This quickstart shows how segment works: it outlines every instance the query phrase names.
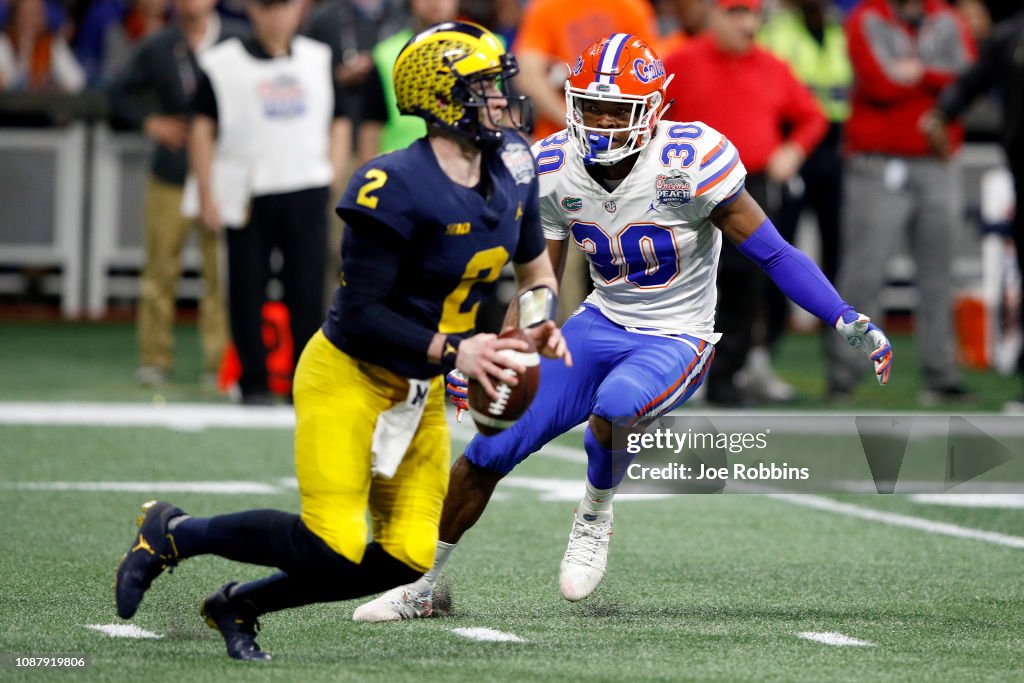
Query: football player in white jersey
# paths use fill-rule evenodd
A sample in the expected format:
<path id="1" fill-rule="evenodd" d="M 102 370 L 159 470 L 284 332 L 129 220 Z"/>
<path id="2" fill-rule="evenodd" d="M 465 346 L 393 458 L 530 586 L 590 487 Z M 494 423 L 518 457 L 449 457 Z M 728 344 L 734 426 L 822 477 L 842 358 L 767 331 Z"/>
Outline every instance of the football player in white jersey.
<path id="1" fill-rule="evenodd" d="M 541 388 L 527 412 L 512 427 L 492 437 L 477 435 L 452 467 L 434 567 L 417 582 L 391 590 L 354 611 L 356 621 L 385 621 L 431 616 L 431 593 L 440 571 L 461 535 L 478 520 L 498 481 L 526 457 L 571 428 L 587 421 L 583 440 L 588 459 L 586 491 L 576 510 L 559 577 L 561 595 L 572 602 L 590 596 L 605 574 L 613 518 L 612 499 L 630 461 L 624 450 L 613 450 L 612 427 L 636 428 L 684 403 L 700 385 L 714 357 L 717 263 L 723 234 L 764 269 L 792 300 L 819 317 L 870 357 L 879 383 L 887 383 L 893 356 L 886 335 L 842 300 L 814 262 L 782 239 L 761 208 L 744 189 L 745 171 L 736 148 L 721 134 L 703 123 L 662 121 L 668 80 L 661 61 L 645 42 L 629 34 L 614 34 L 589 46 L 572 66 L 566 86 L 567 129 L 532 146 L 540 177 L 541 217 L 552 262 L 560 276 L 569 239 L 587 255 L 595 290 L 566 323 L 562 331 L 575 362 L 572 369 L 554 361 L 541 361 Z M 449 392 L 460 407 L 466 406 L 459 378 L 449 376 Z"/>

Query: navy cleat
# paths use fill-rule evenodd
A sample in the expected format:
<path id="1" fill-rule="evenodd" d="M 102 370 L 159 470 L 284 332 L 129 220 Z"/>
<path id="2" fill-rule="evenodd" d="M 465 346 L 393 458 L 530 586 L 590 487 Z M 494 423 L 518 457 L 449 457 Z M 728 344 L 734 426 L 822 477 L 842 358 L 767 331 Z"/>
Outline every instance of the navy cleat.
<path id="1" fill-rule="evenodd" d="M 269 661 L 272 655 L 262 652 L 255 640 L 258 624 L 255 607 L 248 601 L 232 601 L 231 594 L 238 583 L 230 582 L 206 598 L 201 607 L 200 614 L 209 626 L 219 631 L 224 639 L 228 655 L 233 659 L 249 661 Z"/>
<path id="2" fill-rule="evenodd" d="M 178 562 L 178 553 L 168 527 L 169 520 L 186 514 L 183 510 L 166 502 L 150 501 L 142 505 L 142 511 L 137 520 L 139 530 L 136 538 L 117 568 L 114 586 L 117 611 L 120 618 L 129 619 L 134 615 L 153 580 L 166 569 L 175 567 Z"/>

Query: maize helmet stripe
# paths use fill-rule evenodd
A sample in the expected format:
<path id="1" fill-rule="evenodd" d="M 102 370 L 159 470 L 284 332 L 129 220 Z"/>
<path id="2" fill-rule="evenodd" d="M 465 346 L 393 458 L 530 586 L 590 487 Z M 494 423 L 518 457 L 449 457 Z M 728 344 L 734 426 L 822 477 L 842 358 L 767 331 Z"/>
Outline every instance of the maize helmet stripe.
<path id="1" fill-rule="evenodd" d="M 620 33 L 613 35 L 603 48 L 599 61 L 599 72 L 598 83 L 613 84 L 615 77 L 615 67 L 618 62 L 623 48 L 631 34 L 624 34 Z"/>

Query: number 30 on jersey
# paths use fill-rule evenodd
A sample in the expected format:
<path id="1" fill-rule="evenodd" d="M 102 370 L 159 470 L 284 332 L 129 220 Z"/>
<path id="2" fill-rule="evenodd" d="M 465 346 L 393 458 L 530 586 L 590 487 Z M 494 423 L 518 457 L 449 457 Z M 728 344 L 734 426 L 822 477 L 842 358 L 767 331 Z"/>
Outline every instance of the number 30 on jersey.
<path id="1" fill-rule="evenodd" d="M 626 226 L 615 239 L 594 222 L 573 222 L 570 228 L 574 241 L 585 254 L 595 270 L 608 284 L 622 278 L 641 289 L 660 289 L 666 287 L 679 274 L 680 266 L 676 240 L 671 228 L 652 223 L 633 223 Z"/>

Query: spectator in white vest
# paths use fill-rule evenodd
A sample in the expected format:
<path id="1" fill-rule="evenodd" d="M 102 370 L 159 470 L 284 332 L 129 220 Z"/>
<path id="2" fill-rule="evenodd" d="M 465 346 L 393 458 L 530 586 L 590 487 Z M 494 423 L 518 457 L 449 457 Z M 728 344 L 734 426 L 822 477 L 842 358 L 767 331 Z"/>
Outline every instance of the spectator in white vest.
<path id="1" fill-rule="evenodd" d="M 184 246 L 192 233 L 197 231 L 204 290 L 199 303 L 198 323 L 203 354 L 202 386 L 213 387 L 227 341 L 227 318 L 219 261 L 220 236 L 181 214 L 181 208 L 188 164 L 185 148 L 188 128 L 187 117 L 200 72 L 196 56 L 219 42 L 241 35 L 240 30 L 223 25 L 214 9 L 215 0 L 175 0 L 176 18 L 171 25 L 148 38 L 116 75 L 108 89 L 113 123 L 117 126 L 141 130 L 155 143 L 144 208 L 144 232 L 145 262 L 141 278 L 137 320 L 140 365 L 135 376 L 145 386 L 156 386 L 167 382 L 174 362 L 174 331 L 176 290 L 181 275 Z"/>
<path id="2" fill-rule="evenodd" d="M 210 49 L 199 59 L 203 70 L 193 104 L 194 115 L 189 142 L 191 166 L 197 180 L 199 217 L 211 230 L 226 227 L 228 263 L 228 304 L 231 332 L 242 368 L 239 386 L 243 403 L 260 405 L 270 403 L 261 313 L 271 275 L 271 254 L 276 247 L 284 257 L 279 276 L 289 314 L 295 359 L 322 321 L 328 194 L 331 181 L 340 171 L 349 153 L 351 129 L 343 98 L 336 97 L 331 68 L 331 52 L 327 46 L 296 34 L 302 11 L 301 0 L 250 0 L 247 6 L 254 34 L 247 40 L 232 39 Z"/>

